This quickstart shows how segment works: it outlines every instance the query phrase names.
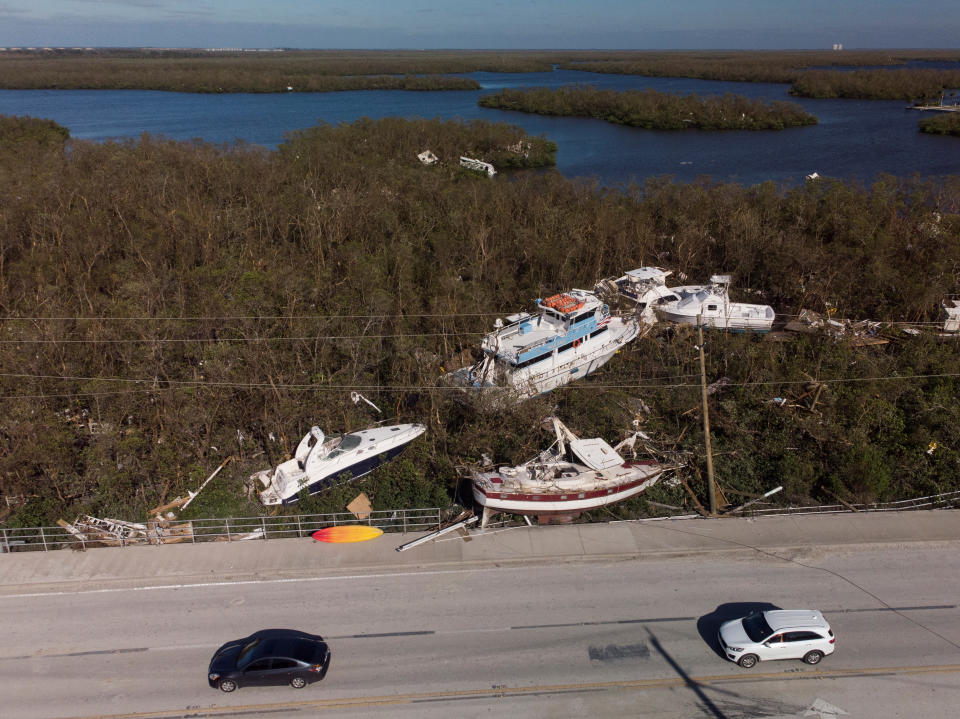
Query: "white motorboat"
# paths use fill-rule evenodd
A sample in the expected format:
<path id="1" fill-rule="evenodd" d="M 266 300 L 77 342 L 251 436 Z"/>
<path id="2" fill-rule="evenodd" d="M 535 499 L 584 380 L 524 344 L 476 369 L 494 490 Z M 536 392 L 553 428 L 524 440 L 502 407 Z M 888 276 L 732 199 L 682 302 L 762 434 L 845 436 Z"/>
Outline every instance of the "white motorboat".
<path id="1" fill-rule="evenodd" d="M 771 306 L 734 302 L 729 300 L 728 289 L 731 279 L 729 275 L 713 275 L 710 285 L 668 288 L 677 299 L 656 304 L 654 309 L 660 321 L 666 321 L 736 331 L 770 332 L 776 314 Z"/>
<path id="2" fill-rule="evenodd" d="M 619 453 L 626 446 L 632 447 L 641 433 L 635 433 L 614 448 L 601 438 L 580 439 L 554 416 L 552 420 L 557 439 L 553 445 L 525 464 L 513 467 L 500 467 L 497 471 L 473 472 L 471 479 L 473 497 L 483 508 L 482 526 L 486 525 L 493 513 L 505 513 L 535 516 L 542 519 L 552 517 L 574 517 L 584 511 L 618 502 L 639 494 L 659 481 L 666 468 L 655 461 L 625 461 Z"/>
<path id="3" fill-rule="evenodd" d="M 593 292 L 575 289 L 537 301 L 538 314 L 520 313 L 496 321 L 494 331 L 485 336 L 481 346 L 483 357 L 475 364 L 450 373 L 446 378 L 461 387 L 474 389 L 507 388 L 519 399 L 532 397 L 586 376 L 600 368 L 621 348 L 638 335 L 639 325 L 636 319 L 611 316 L 609 309 Z"/>
<path id="4" fill-rule="evenodd" d="M 282 463 L 272 470 L 268 469 L 252 475 L 251 480 L 262 482 L 264 489 L 258 494 L 263 505 L 291 504 L 297 501 L 305 488 L 312 495 L 339 482 L 345 473 L 351 479 L 360 477 L 400 454 L 407 445 L 426 431 L 426 426 L 419 424 L 401 424 L 389 426 L 380 426 L 327 438 L 318 427 L 312 427 L 309 433 L 300 441 L 293 458 Z"/>

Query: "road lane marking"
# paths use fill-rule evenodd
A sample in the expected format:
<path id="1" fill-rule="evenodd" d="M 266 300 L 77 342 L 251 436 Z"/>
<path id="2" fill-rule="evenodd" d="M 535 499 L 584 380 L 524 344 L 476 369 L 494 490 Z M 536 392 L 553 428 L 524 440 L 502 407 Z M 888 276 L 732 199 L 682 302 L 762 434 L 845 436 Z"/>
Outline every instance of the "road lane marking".
<path id="1" fill-rule="evenodd" d="M 513 568 L 494 567 L 463 569 L 418 571 L 308 577 L 200 582 L 190 583 L 92 589 L 65 590 L 12 594 L 0 594 L 0 599 L 19 599 L 45 597 L 87 595 L 127 592 L 152 592 L 164 590 L 179 590 L 199 588 L 211 588 L 293 583 L 328 582 L 343 580 L 364 580 L 388 578 L 468 574 L 476 574 L 480 572 L 505 571 Z"/>
<path id="2" fill-rule="evenodd" d="M 694 621 L 699 618 L 695 616 L 689 616 L 685 617 L 666 617 L 639 619 L 632 619 L 576 622 L 532 625 L 519 625 L 510 627 L 511 630 L 528 630 L 535 629 L 568 628 L 586 626 L 594 626 L 655 623 L 661 623 L 687 621 Z"/>
<path id="3" fill-rule="evenodd" d="M 780 681 L 858 678 L 898 675 L 911 676 L 934 674 L 960 674 L 960 664 L 898 667 L 877 667 L 823 670 L 728 674 L 603 682 L 591 682 L 550 685 L 535 685 L 523 687 L 494 686 L 489 689 L 455 690 L 367 697 L 352 697 L 229 706 L 196 707 L 158 711 L 88 715 L 68 719 L 189 719 L 193 717 L 213 717 L 310 709 L 315 711 L 345 709 L 456 700 L 531 696 L 594 691 L 617 690 L 637 691 L 688 686 L 692 684 L 702 685 Z"/>
<path id="4" fill-rule="evenodd" d="M 427 630 L 412 630 L 391 632 L 327 635 L 326 640 L 372 639 L 453 634 L 484 633 L 526 630 L 569 628 L 683 622 L 696 621 L 699 617 L 691 616 L 678 616 L 674 617 L 659 617 L 555 623 L 478 628 Z M 121 648 L 64 653 L 46 653 L 42 650 L 32 655 L 0 656 L 0 661 L 13 660 L 63 658 L 97 654 L 110 654 L 153 651 L 178 651 L 186 649 L 209 649 L 217 647 L 215 643 L 203 644 L 175 645 L 152 647 Z M 852 608 L 823 610 L 827 614 L 945 610 L 959 608 L 955 604 L 887 607 Z"/>

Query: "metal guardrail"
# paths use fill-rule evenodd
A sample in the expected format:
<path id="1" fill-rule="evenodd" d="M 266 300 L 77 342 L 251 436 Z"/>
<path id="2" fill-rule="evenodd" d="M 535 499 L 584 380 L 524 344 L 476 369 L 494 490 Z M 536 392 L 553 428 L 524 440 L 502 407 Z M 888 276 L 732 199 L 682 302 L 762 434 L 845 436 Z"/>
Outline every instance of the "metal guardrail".
<path id="1" fill-rule="evenodd" d="M 417 532 L 438 530 L 441 525 L 441 509 L 436 508 L 408 509 L 372 511 L 367 518 L 361 520 L 351 513 L 199 519 L 165 522 L 147 521 L 148 532 L 134 536 L 110 538 L 80 538 L 61 526 L 29 528 L 0 528 L 0 553 L 16 551 L 49 551 L 67 548 L 80 549 L 105 546 L 154 545 L 224 541 L 261 540 L 310 536 L 315 531 L 329 527 L 348 524 L 360 524 L 379 528 L 385 532 Z"/>
<path id="2" fill-rule="evenodd" d="M 0 553 L 16 551 L 49 551 L 67 548 L 82 549 L 89 547 L 153 544 L 192 543 L 221 541 L 261 540 L 309 536 L 318 529 L 347 524 L 362 524 L 379 528 L 386 532 L 418 532 L 439 530 L 442 526 L 442 511 L 439 507 L 373 511 L 367 519 L 359 520 L 351 513 L 233 518 L 196 519 L 173 523 L 148 522 L 149 531 L 145 535 L 107 540 L 81 539 L 62 527 L 0 528 Z M 960 490 L 946 493 L 885 503 L 818 505 L 744 509 L 738 516 L 769 516 L 864 512 L 885 512 L 960 507 Z"/>
<path id="3" fill-rule="evenodd" d="M 944 508 L 955 506 L 960 506 L 960 490 L 946 493 L 884 503 L 819 505 L 792 507 L 755 508 L 745 509 L 739 516 L 769 516 L 835 513 L 872 512 L 906 511 L 916 509 Z"/>

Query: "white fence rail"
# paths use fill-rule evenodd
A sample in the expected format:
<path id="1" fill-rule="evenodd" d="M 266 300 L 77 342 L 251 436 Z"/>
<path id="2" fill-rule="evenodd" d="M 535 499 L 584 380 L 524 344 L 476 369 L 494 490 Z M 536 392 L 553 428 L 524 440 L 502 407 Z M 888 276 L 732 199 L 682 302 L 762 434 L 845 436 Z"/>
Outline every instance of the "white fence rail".
<path id="1" fill-rule="evenodd" d="M 171 523 L 149 522 L 147 532 L 138 536 L 109 538 L 80 537 L 61 526 L 29 528 L 0 528 L 0 553 L 15 551 L 48 551 L 66 548 L 81 549 L 104 546 L 155 545 L 220 541 L 262 540 L 281 538 L 305 537 L 320 529 L 347 524 L 360 524 L 379 528 L 385 532 L 417 532 L 438 530 L 441 525 L 441 509 L 436 508 L 372 511 L 367 518 L 360 520 L 352 513 L 182 520 Z"/>
<path id="2" fill-rule="evenodd" d="M 752 507 L 739 512 L 737 516 L 771 516 L 787 514 L 811 514 L 861 512 L 878 512 L 901 511 L 920 509 L 945 508 L 955 506 L 960 506 L 960 491 L 955 491 L 923 497 L 884 503 L 858 504 L 845 504 L 756 508 Z"/>

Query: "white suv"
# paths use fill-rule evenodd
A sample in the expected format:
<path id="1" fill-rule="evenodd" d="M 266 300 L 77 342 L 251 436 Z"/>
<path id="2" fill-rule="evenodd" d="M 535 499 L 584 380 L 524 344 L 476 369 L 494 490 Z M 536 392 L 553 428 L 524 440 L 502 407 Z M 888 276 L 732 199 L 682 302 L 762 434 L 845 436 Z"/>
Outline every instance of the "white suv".
<path id="1" fill-rule="evenodd" d="M 726 656 L 744 668 L 752 668 L 758 661 L 780 659 L 800 659 L 811 665 L 819 663 L 823 657 L 834 652 L 835 637 L 829 625 L 819 610 L 770 610 L 762 612 L 754 612 L 743 618 L 726 622 L 719 628 L 719 642 Z"/>

